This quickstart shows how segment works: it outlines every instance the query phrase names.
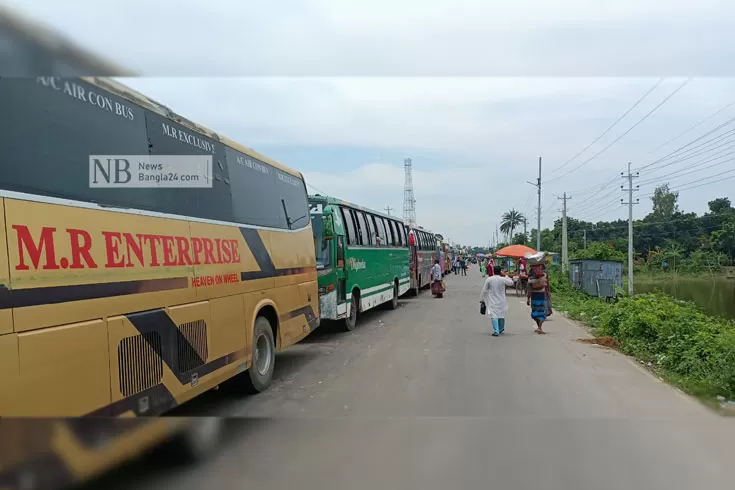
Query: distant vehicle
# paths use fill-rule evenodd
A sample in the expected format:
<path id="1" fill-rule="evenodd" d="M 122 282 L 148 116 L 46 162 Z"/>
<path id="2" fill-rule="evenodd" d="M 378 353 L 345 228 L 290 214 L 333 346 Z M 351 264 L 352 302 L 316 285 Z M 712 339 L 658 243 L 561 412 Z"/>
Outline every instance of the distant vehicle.
<path id="1" fill-rule="evenodd" d="M 383 303 L 389 303 L 392 310 L 398 306 L 398 298 L 408 291 L 410 285 L 408 240 L 403 223 L 391 216 L 327 196 L 311 195 L 309 201 L 316 257 L 319 290 L 320 318 L 328 320 L 342 320 L 347 330 L 355 329 L 359 314 Z"/>
<path id="2" fill-rule="evenodd" d="M 409 235 L 410 259 L 410 288 L 414 295 L 418 295 L 421 289 L 428 287 L 430 284 L 430 270 L 437 256 L 438 248 L 438 242 L 434 234 L 419 227 L 414 228 L 406 227 Z"/>

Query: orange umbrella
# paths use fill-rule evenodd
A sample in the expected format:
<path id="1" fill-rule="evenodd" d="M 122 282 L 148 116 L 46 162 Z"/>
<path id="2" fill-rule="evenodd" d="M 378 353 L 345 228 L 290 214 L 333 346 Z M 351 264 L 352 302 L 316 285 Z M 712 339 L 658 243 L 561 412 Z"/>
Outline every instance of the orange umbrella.
<path id="1" fill-rule="evenodd" d="M 504 257 L 517 258 L 523 258 L 526 253 L 536 254 L 536 250 L 524 245 L 511 245 L 503 248 L 497 251 L 495 255 Z"/>

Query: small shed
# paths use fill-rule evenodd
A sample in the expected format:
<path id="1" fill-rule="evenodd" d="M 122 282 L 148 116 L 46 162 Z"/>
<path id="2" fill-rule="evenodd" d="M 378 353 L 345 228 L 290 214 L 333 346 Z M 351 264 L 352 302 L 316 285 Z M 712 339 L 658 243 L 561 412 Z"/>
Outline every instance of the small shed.
<path id="1" fill-rule="evenodd" d="M 569 261 L 569 278 L 571 286 L 584 291 L 591 296 L 606 298 L 610 298 L 615 296 L 615 286 L 622 288 L 623 261 L 588 259 L 575 259 Z"/>

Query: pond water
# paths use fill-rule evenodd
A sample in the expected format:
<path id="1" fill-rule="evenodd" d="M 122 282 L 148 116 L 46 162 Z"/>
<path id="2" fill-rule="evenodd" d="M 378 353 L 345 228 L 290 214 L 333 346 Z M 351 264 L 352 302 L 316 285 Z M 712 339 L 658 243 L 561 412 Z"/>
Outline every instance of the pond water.
<path id="1" fill-rule="evenodd" d="M 662 291 L 678 299 L 692 301 L 698 305 L 707 313 L 735 320 L 735 279 L 716 278 L 706 277 L 702 278 L 680 277 L 647 278 L 641 277 L 635 280 L 635 293 L 641 293 L 652 292 L 657 290 Z"/>

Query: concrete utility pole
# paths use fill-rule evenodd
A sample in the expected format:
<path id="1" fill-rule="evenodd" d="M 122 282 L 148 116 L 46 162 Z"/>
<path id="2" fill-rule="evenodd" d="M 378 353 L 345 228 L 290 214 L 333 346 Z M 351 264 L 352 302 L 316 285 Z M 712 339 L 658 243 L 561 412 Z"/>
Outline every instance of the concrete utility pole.
<path id="1" fill-rule="evenodd" d="M 526 244 L 528 239 L 527 236 L 527 218 L 524 216 L 523 222 L 524 226 L 524 245 Z"/>
<path id="2" fill-rule="evenodd" d="M 628 166 L 628 175 L 621 173 L 621 177 L 628 180 L 628 188 L 626 189 L 621 184 L 621 190 L 628 193 L 628 201 L 627 203 L 621 198 L 621 204 L 627 204 L 629 208 L 628 231 L 628 295 L 630 296 L 634 295 L 633 263 L 633 205 L 639 203 L 639 198 L 633 203 L 633 192 L 639 190 L 639 185 L 634 189 L 632 184 L 633 182 L 633 178 L 637 178 L 639 176 L 637 172 L 635 175 L 631 174 L 631 164 L 629 161 Z"/>
<path id="3" fill-rule="evenodd" d="M 583 237 L 584 249 L 586 250 L 587 239 L 586 236 L 586 229 L 584 229 L 583 232 Z"/>
<path id="4" fill-rule="evenodd" d="M 391 210 L 393 210 L 393 208 L 389 206 L 385 207 L 387 208 L 384 208 L 389 216 L 390 214 L 391 216 Z"/>
<path id="5" fill-rule="evenodd" d="M 538 200 L 537 211 L 537 251 L 541 251 L 541 193 L 541 175 L 542 161 L 542 157 L 539 157 L 539 172 L 537 182 L 536 184 L 529 182 L 528 183 L 536 187 L 537 187 Z"/>
<path id="6" fill-rule="evenodd" d="M 568 248 L 567 225 L 567 200 L 571 199 L 571 196 L 568 198 L 565 191 L 563 198 L 558 198 L 563 200 L 562 219 L 562 270 L 566 272 L 568 265 Z"/>

